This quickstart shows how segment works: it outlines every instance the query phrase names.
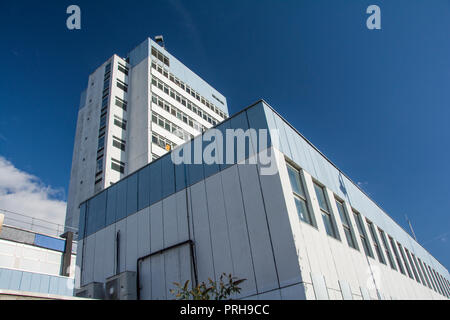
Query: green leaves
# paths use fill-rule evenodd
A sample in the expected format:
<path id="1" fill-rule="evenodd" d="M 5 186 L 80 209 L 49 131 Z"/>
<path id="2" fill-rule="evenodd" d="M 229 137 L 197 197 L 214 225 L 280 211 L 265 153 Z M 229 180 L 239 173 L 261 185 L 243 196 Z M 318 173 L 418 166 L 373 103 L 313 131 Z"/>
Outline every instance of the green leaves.
<path id="1" fill-rule="evenodd" d="M 219 279 L 218 283 L 210 278 L 208 278 L 208 285 L 204 281 L 191 289 L 189 287 L 190 280 L 186 281 L 183 286 L 176 282 L 173 283 L 177 289 L 171 289 L 170 293 L 174 295 L 176 299 L 181 300 L 208 300 L 212 299 L 217 300 L 225 300 L 230 299 L 231 294 L 240 293 L 241 289 L 238 285 L 247 280 L 245 279 L 238 279 L 230 274 L 222 273 Z"/>

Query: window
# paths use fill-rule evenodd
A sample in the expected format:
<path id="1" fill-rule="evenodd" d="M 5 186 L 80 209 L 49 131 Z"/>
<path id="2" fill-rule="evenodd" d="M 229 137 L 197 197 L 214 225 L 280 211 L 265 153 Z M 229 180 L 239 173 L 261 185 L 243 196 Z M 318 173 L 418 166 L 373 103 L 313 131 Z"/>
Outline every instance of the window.
<path id="1" fill-rule="evenodd" d="M 322 217 L 326 231 L 328 235 L 337 239 L 338 239 L 338 235 L 335 227 L 334 220 L 331 213 L 330 212 L 323 187 L 314 182 L 314 187 L 319 205 Z"/>
<path id="2" fill-rule="evenodd" d="M 414 254 L 412 252 L 411 255 L 414 262 L 414 264 L 418 274 L 419 274 L 420 279 L 422 284 L 425 285 L 426 285 L 424 277 L 420 268 L 417 260 Z"/>
<path id="3" fill-rule="evenodd" d="M 111 63 L 108 63 L 105 67 L 105 74 L 110 72 L 111 70 Z"/>
<path id="4" fill-rule="evenodd" d="M 391 245 L 391 247 L 394 253 L 399 269 L 402 274 L 405 274 L 405 270 L 404 269 L 398 252 L 393 238 L 389 236 L 389 241 Z"/>
<path id="5" fill-rule="evenodd" d="M 353 212 L 354 216 L 359 233 L 365 254 L 370 257 L 373 258 L 373 254 L 368 241 L 367 236 L 367 235 L 364 228 L 362 219 L 360 214 L 354 211 Z"/>
<path id="6" fill-rule="evenodd" d="M 372 222 L 366 219 L 367 224 L 370 232 L 378 259 L 381 263 L 386 264 L 386 262 L 383 255 L 377 235 L 376 235 L 374 226 Z"/>
<path id="7" fill-rule="evenodd" d="M 437 272 L 433 270 L 436 276 L 438 282 L 441 289 L 441 291 L 442 295 L 446 296 L 446 290 L 441 280 L 442 280 L 441 275 Z"/>
<path id="8" fill-rule="evenodd" d="M 432 287 L 426 271 L 425 271 L 426 269 L 423 264 L 421 260 L 419 259 L 421 258 L 417 258 L 418 262 L 418 263 L 420 266 L 423 276 L 424 277 L 429 288 L 432 289 Z"/>
<path id="9" fill-rule="evenodd" d="M 441 287 L 440 289 L 440 284 L 438 283 L 434 269 L 432 269 L 429 267 L 437 290 L 435 291 L 438 293 L 442 294 Z"/>
<path id="10" fill-rule="evenodd" d="M 96 171 L 97 173 L 101 173 L 103 170 L 103 157 L 101 157 L 101 158 L 97 160 Z"/>
<path id="11" fill-rule="evenodd" d="M 411 279 L 415 279 L 414 278 L 412 274 L 411 270 L 406 259 L 406 257 L 404 253 L 401 245 L 397 241 L 398 248 L 402 258 L 404 264 L 408 274 Z"/>
<path id="12" fill-rule="evenodd" d="M 428 266 L 424 263 L 425 270 L 427 271 L 428 277 L 429 278 L 432 285 L 434 291 L 437 292 L 437 289 L 435 285 L 434 280 L 432 276 L 430 267 Z"/>
<path id="13" fill-rule="evenodd" d="M 162 148 L 166 150 L 167 151 L 169 151 L 178 145 L 165 138 L 153 132 L 152 137 L 152 142 Z"/>
<path id="14" fill-rule="evenodd" d="M 123 129 L 124 130 L 126 130 L 126 125 L 127 121 L 117 116 L 114 116 L 114 124 L 119 127 Z"/>
<path id="15" fill-rule="evenodd" d="M 128 91 L 128 85 L 122 81 L 118 79 L 117 80 L 117 87 L 121 89 L 126 92 Z"/>
<path id="16" fill-rule="evenodd" d="M 384 250 L 385 253 L 388 258 L 389 263 L 391 268 L 395 270 L 397 270 L 395 264 L 392 254 L 388 245 L 387 239 L 385 234 L 384 231 L 379 228 L 378 227 L 379 234 L 380 234 Z"/>
<path id="17" fill-rule="evenodd" d="M 101 116 L 100 121 L 100 129 L 106 126 L 106 114 L 105 114 Z"/>
<path id="18" fill-rule="evenodd" d="M 358 247 L 354 237 L 354 233 L 346 210 L 345 209 L 344 204 L 342 201 L 335 199 L 336 200 L 336 204 L 342 223 L 344 231 L 347 241 L 348 245 L 353 248 L 358 250 Z"/>
<path id="19" fill-rule="evenodd" d="M 413 262 L 409 251 L 407 250 L 409 249 L 404 248 L 410 265 L 413 272 L 415 278 L 418 283 L 420 283 L 420 279 L 419 278 L 415 267 Z"/>
<path id="20" fill-rule="evenodd" d="M 119 172 L 123 174 L 124 172 L 125 167 L 125 163 L 122 162 L 113 158 L 111 158 L 112 162 L 111 163 L 111 169 L 112 169 Z"/>
<path id="21" fill-rule="evenodd" d="M 123 140 L 117 137 L 113 136 L 113 146 L 114 146 L 122 150 L 123 151 L 125 151 L 125 143 L 127 143 Z"/>
<path id="22" fill-rule="evenodd" d="M 314 223 L 308 208 L 307 200 L 302 180 L 300 176 L 300 172 L 289 164 L 287 164 L 288 173 L 292 189 L 294 195 L 294 199 L 298 215 L 301 220 L 309 224 L 314 226 Z"/>
<path id="23" fill-rule="evenodd" d="M 127 67 L 119 62 L 118 65 L 118 70 L 125 74 L 126 75 L 128 75 L 128 71 L 129 71 L 128 67 Z"/>
<path id="24" fill-rule="evenodd" d="M 105 135 L 104 135 L 100 137 L 99 136 L 98 145 L 98 149 L 102 149 L 104 147 L 105 141 Z"/>
<path id="25" fill-rule="evenodd" d="M 151 54 L 163 63 L 168 66 L 170 66 L 169 63 L 169 58 L 163 54 L 158 50 L 156 48 L 152 47 L 151 50 Z"/>
<path id="26" fill-rule="evenodd" d="M 127 109 L 127 102 L 124 100 L 116 96 L 115 98 L 115 102 L 116 106 L 120 107 L 121 108 L 126 111 Z"/>

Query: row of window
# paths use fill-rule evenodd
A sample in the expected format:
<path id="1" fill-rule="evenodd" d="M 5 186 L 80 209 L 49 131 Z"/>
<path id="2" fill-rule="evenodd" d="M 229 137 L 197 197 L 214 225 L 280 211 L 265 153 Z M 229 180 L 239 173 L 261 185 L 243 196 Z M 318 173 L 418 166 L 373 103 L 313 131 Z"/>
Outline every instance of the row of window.
<path id="1" fill-rule="evenodd" d="M 177 145 L 168 139 L 163 137 L 160 135 L 154 132 L 152 134 L 152 142 L 164 149 L 168 151 L 169 151 L 176 147 Z"/>
<path id="2" fill-rule="evenodd" d="M 177 117 L 179 119 L 193 128 L 198 131 L 201 132 L 206 130 L 206 127 L 205 127 L 189 116 L 183 112 L 155 94 L 153 94 L 152 97 L 152 102 L 166 111 Z"/>
<path id="3" fill-rule="evenodd" d="M 160 52 L 160 51 L 153 47 L 151 47 L 151 54 L 163 63 L 168 66 L 170 66 L 169 63 L 169 58 Z"/>
<path id="4" fill-rule="evenodd" d="M 129 69 L 128 67 L 123 64 L 119 62 L 118 63 L 118 70 L 125 74 L 126 75 L 128 75 Z"/>
<path id="5" fill-rule="evenodd" d="M 393 270 L 397 270 L 397 264 L 400 272 L 406 276 L 405 269 L 409 277 L 443 295 L 449 298 L 449 282 L 437 272 L 422 261 L 406 248 L 404 248 L 390 236 L 386 236 L 385 232 L 381 228 L 377 228 L 369 219 L 365 219 L 372 241 L 375 253 L 379 262 L 386 265 L 388 263 Z M 301 172 L 292 165 L 288 164 L 287 167 L 295 203 L 300 220 L 313 226 L 318 227 L 313 215 L 311 214 L 305 189 Z M 340 240 L 339 234 L 334 216 L 329 204 L 331 199 L 328 199 L 324 186 L 313 180 L 314 189 L 318 202 L 323 223 L 327 234 L 336 239 Z M 333 197 L 340 217 L 347 243 L 353 249 L 359 250 L 351 222 L 343 201 L 336 196 Z M 352 208 L 353 216 L 356 224 L 363 249 L 366 255 L 371 258 L 375 258 L 364 226 L 364 222 L 361 214 Z"/>
<path id="6" fill-rule="evenodd" d="M 105 138 L 107 119 L 107 110 L 109 99 L 109 93 L 111 74 L 111 62 L 105 66 L 104 83 L 102 95 L 102 100 L 100 120 L 99 131 L 98 143 L 96 165 L 96 169 L 94 187 L 96 191 L 100 190 L 101 186 L 100 182 L 103 180 L 103 162 L 104 152 Z"/>
<path id="7" fill-rule="evenodd" d="M 169 95 L 174 99 L 179 102 L 190 110 L 191 110 L 208 122 L 213 125 L 214 125 L 218 124 L 216 120 L 212 118 L 200 108 L 183 97 L 170 87 L 160 80 L 155 77 L 152 77 L 152 85 L 156 86 L 157 87 L 168 95 Z"/>
<path id="8" fill-rule="evenodd" d="M 193 138 L 193 135 L 187 132 L 178 126 L 174 124 L 160 115 L 157 114 L 153 112 L 152 115 L 152 122 L 159 125 L 161 127 L 175 135 L 181 139 L 187 141 Z"/>
<path id="9" fill-rule="evenodd" d="M 152 68 L 156 70 L 165 77 L 169 79 L 179 87 L 185 91 L 212 111 L 224 119 L 226 118 L 226 114 L 217 107 L 211 102 L 207 99 L 202 96 L 193 89 L 191 88 L 168 71 L 163 67 L 156 63 L 152 62 Z M 213 95 L 214 98 L 223 104 L 223 102 Z"/>

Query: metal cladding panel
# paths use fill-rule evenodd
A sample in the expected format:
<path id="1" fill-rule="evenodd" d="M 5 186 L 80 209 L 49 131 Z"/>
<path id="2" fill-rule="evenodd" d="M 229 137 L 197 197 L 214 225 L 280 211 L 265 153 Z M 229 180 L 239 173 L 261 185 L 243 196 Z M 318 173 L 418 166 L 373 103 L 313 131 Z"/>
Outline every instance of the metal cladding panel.
<path id="1" fill-rule="evenodd" d="M 187 189 L 182 191 L 175 194 L 176 208 L 177 216 L 176 214 L 177 221 L 178 241 L 180 242 L 185 241 L 189 239 L 188 213 L 187 211 L 188 201 L 188 193 Z"/>
<path id="2" fill-rule="evenodd" d="M 128 216 L 136 212 L 137 212 L 138 192 L 138 174 L 136 173 L 134 174 L 133 174 L 127 178 L 127 184 L 126 211 L 126 216 Z"/>
<path id="3" fill-rule="evenodd" d="M 304 158 L 304 154 L 298 149 L 296 141 L 296 135 L 291 127 L 287 125 L 284 125 L 287 139 L 290 147 L 292 159 L 291 160 L 298 164 L 303 163 L 305 162 Z"/>
<path id="4" fill-rule="evenodd" d="M 13 272 L 12 270 L 8 269 L 0 268 L 0 288 L 9 289 L 9 285 L 11 281 L 12 272 Z"/>
<path id="5" fill-rule="evenodd" d="M 189 142 L 186 147 L 191 149 L 191 158 L 190 160 L 191 164 L 186 165 L 187 171 L 187 186 L 191 186 L 196 183 L 203 179 L 204 179 L 204 175 L 203 162 L 201 159 L 196 159 L 195 154 L 196 145 L 201 146 L 202 148 L 202 155 L 203 153 L 202 135 L 195 138 Z M 195 163 L 199 160 L 203 163 L 197 164 Z"/>
<path id="6" fill-rule="evenodd" d="M 161 158 L 162 176 L 162 198 L 164 198 L 174 193 L 175 191 L 175 173 L 174 164 L 171 159 L 171 155 L 167 154 Z"/>
<path id="7" fill-rule="evenodd" d="M 287 211 L 287 209 L 280 178 L 279 173 L 272 175 L 259 175 L 261 186 L 261 190 L 264 201 L 266 216 L 269 228 L 274 254 L 280 285 L 282 287 L 301 282 L 300 268 L 292 231 Z M 257 168 L 253 174 L 257 177 Z"/>
<path id="8" fill-rule="evenodd" d="M 258 131 L 262 129 L 269 130 L 268 122 L 266 116 L 266 112 L 269 110 L 266 110 L 264 105 L 261 101 L 251 108 L 246 110 L 247 117 L 249 125 L 249 127 L 254 129 Z M 254 141 L 253 145 L 258 147 L 254 151 L 258 153 L 264 150 L 267 146 L 262 146 Z M 271 138 L 268 134 L 267 147 L 271 145 Z"/>
<path id="9" fill-rule="evenodd" d="M 258 177 L 256 165 L 238 165 L 238 172 L 240 180 L 246 220 L 251 247 L 257 287 L 259 293 L 275 289 L 279 287 L 279 285 L 269 230 L 267 223 L 267 218 L 265 213 L 264 202 L 261 192 L 261 188 Z"/>
<path id="10" fill-rule="evenodd" d="M 138 171 L 138 208 L 136 209 L 140 210 L 149 206 L 150 200 L 150 166 L 145 166 L 142 170 Z"/>
<path id="11" fill-rule="evenodd" d="M 208 281 L 208 278 L 213 278 L 215 274 L 213 253 L 211 246 L 211 238 L 209 220 L 208 212 L 206 204 L 207 200 L 206 198 L 205 185 L 204 180 L 190 187 L 191 210 L 193 225 L 194 239 L 196 246 L 195 251 L 198 268 L 198 278 L 199 282 Z"/>
<path id="12" fill-rule="evenodd" d="M 239 139 L 234 138 L 234 156 L 233 163 L 237 163 L 243 160 L 247 159 L 254 154 L 256 149 L 253 139 L 249 136 L 248 138 L 245 138 L 245 148 L 244 153 L 240 152 L 237 147 Z M 242 112 L 237 115 L 231 118 L 230 119 L 230 127 L 236 131 L 240 129 L 245 132 L 249 129 L 248 125 L 247 114 L 246 112 Z"/>
<path id="13" fill-rule="evenodd" d="M 32 274 L 28 272 L 22 272 L 22 277 L 20 285 L 19 290 L 24 291 L 30 291 L 31 286 L 31 282 Z"/>
<path id="14" fill-rule="evenodd" d="M 83 286 L 89 283 L 94 281 L 94 270 L 95 248 L 95 240 L 96 234 L 89 236 L 83 240 L 84 244 L 83 246 L 84 250 L 83 259 L 82 275 L 81 279 L 82 281 L 81 285 Z"/>
<path id="15" fill-rule="evenodd" d="M 162 194 L 162 174 L 161 161 L 162 160 L 158 159 L 151 165 L 150 166 L 150 205 L 151 205 L 161 200 Z"/>
<path id="16" fill-rule="evenodd" d="M 47 293 L 49 292 L 50 282 L 50 276 L 48 275 L 41 275 L 40 280 L 39 289 L 38 291 L 43 293 Z"/>
<path id="17" fill-rule="evenodd" d="M 116 274 L 126 271 L 126 240 L 127 242 L 126 231 L 127 219 L 123 219 L 116 223 L 115 234 L 116 239 L 117 237 L 117 233 L 119 233 L 119 245 L 118 243 L 119 251 L 119 255 L 116 254 L 116 260 L 118 257 L 119 261 L 118 266 L 118 270 L 116 270 Z M 116 249 L 117 247 L 117 242 L 116 244 Z"/>
<path id="18" fill-rule="evenodd" d="M 280 147 L 279 149 L 288 157 L 292 159 L 292 155 L 291 150 L 289 144 L 288 137 L 285 130 L 285 126 L 286 126 L 284 122 L 279 116 L 274 113 L 273 112 L 274 121 L 278 132 Z"/>
<path id="19" fill-rule="evenodd" d="M 32 273 L 31 276 L 31 281 L 29 291 L 34 292 L 40 292 L 40 284 L 42 276 L 41 274 Z"/>
<path id="20" fill-rule="evenodd" d="M 228 149 L 227 148 L 226 134 L 226 130 L 231 128 L 230 124 L 230 120 L 226 120 L 217 126 L 216 129 L 219 130 L 224 138 L 222 142 L 223 142 L 223 148 L 221 151 L 221 155 L 223 160 L 219 165 L 219 171 L 225 170 L 227 168 L 231 166 L 230 164 L 226 164 L 226 156 L 224 150 Z"/>
<path id="21" fill-rule="evenodd" d="M 165 199 L 162 201 L 163 219 L 163 224 L 164 230 L 163 234 L 164 238 L 164 247 L 166 248 L 176 244 L 180 242 L 178 234 L 177 221 L 177 210 L 176 208 L 177 206 L 175 194 Z"/>
<path id="22" fill-rule="evenodd" d="M 96 231 L 95 227 L 96 223 L 95 219 L 96 205 L 96 201 L 92 201 L 96 198 L 93 198 L 87 202 L 86 216 L 86 228 L 85 235 L 86 237 L 91 235 Z"/>
<path id="23" fill-rule="evenodd" d="M 327 289 L 324 277 L 320 274 L 311 273 L 311 277 L 314 290 L 316 298 L 316 300 L 329 300 L 328 290 Z"/>
<path id="24" fill-rule="evenodd" d="M 210 221 L 210 228 L 212 247 L 214 262 L 216 279 L 219 279 L 222 273 L 231 274 L 235 275 L 233 268 L 230 246 L 230 242 L 227 224 L 221 179 L 220 175 L 215 175 L 205 180 L 206 193 L 207 197 L 207 205 Z"/>
<path id="25" fill-rule="evenodd" d="M 164 248 L 164 240 L 163 232 L 164 230 L 162 212 L 162 202 L 159 202 L 154 205 L 150 207 L 150 229 L 151 227 L 150 234 L 151 252 L 155 252 Z"/>
<path id="26" fill-rule="evenodd" d="M 116 221 L 118 221 L 126 217 L 127 201 L 127 178 L 125 178 L 120 181 L 117 184 L 116 211 Z"/>
<path id="27" fill-rule="evenodd" d="M 148 207 L 144 209 L 137 213 L 138 217 L 138 232 L 137 230 L 138 238 L 138 257 L 142 257 L 150 253 L 150 216 L 150 208 Z"/>
<path id="28" fill-rule="evenodd" d="M 137 248 L 138 250 L 138 217 L 137 213 L 127 217 L 126 234 L 126 271 L 136 271 L 138 255 Z"/>
<path id="29" fill-rule="evenodd" d="M 139 282 L 140 280 L 140 299 L 143 300 L 150 300 L 151 298 L 151 281 L 152 277 L 151 268 L 151 259 L 146 259 L 141 262 L 140 267 Z"/>
<path id="30" fill-rule="evenodd" d="M 205 151 L 208 156 L 215 157 L 219 159 L 223 159 L 223 135 L 217 138 L 216 131 L 207 131 L 203 136 L 204 145 L 202 150 L 203 150 L 202 154 L 205 155 Z M 205 162 L 205 159 L 203 159 L 204 163 L 204 174 L 205 178 L 209 177 L 219 171 L 220 167 L 219 163 L 214 163 L 210 164 Z M 220 139 L 218 143 L 218 139 Z M 211 134 L 208 133 L 211 132 Z"/>
<path id="31" fill-rule="evenodd" d="M 186 188 L 186 178 L 187 180 L 186 173 L 186 165 L 184 164 L 177 164 L 179 165 L 175 165 L 175 178 L 176 192 L 177 192 Z"/>
<path id="32" fill-rule="evenodd" d="M 174 299 L 176 296 L 169 292 L 172 289 L 176 289 L 174 282 L 180 283 L 184 283 L 187 279 L 181 279 L 180 274 L 180 263 L 179 252 L 180 248 L 176 248 L 171 250 L 164 252 L 163 256 L 164 260 L 164 265 L 165 269 L 164 270 L 165 290 L 164 295 L 165 293 L 165 299 Z"/>
<path id="33" fill-rule="evenodd" d="M 102 229 L 95 234 L 95 254 L 94 259 L 93 278 L 95 282 L 104 282 L 105 280 L 104 272 L 105 270 L 105 235 L 106 229 Z"/>
<path id="34" fill-rule="evenodd" d="M 98 196 L 92 199 L 95 203 L 96 201 L 95 208 L 95 224 L 94 231 L 103 229 L 105 227 L 106 217 L 106 198 L 107 192 L 106 190 L 98 194 Z"/>
<path id="35" fill-rule="evenodd" d="M 192 279 L 192 272 L 193 274 L 192 265 L 192 259 L 190 246 L 186 245 L 184 246 L 183 246 L 178 249 L 179 261 L 179 265 L 180 283 L 185 283 L 188 279 L 192 285 L 193 282 Z"/>
<path id="36" fill-rule="evenodd" d="M 234 166 L 221 172 L 220 174 L 222 181 L 224 201 L 227 218 L 228 227 L 230 234 L 230 244 L 233 268 L 236 277 L 248 279 L 241 284 L 242 296 L 249 296 L 257 293 L 252 255 L 244 208 L 237 166 Z"/>
<path id="37" fill-rule="evenodd" d="M 107 197 L 106 214 L 106 226 L 108 226 L 112 224 L 116 221 L 116 212 L 117 196 L 118 186 L 115 184 L 108 189 Z"/>
<path id="38" fill-rule="evenodd" d="M 301 284 L 297 284 L 286 287 L 280 289 L 281 294 L 281 298 L 284 300 L 306 300 L 305 289 L 303 285 Z"/>
<path id="39" fill-rule="evenodd" d="M 165 266 L 164 259 L 164 255 L 156 255 L 150 259 L 151 263 L 151 290 L 152 294 L 151 299 L 154 300 L 162 300 L 166 299 L 165 274 L 164 273 Z"/>
<path id="40" fill-rule="evenodd" d="M 15 272 L 17 270 L 12 270 L 11 277 L 8 289 L 13 290 L 18 290 L 20 287 L 21 282 L 22 278 L 22 272 L 19 271 Z"/>
<path id="41" fill-rule="evenodd" d="M 109 278 L 115 274 L 116 260 L 115 262 L 116 249 L 115 224 L 111 224 L 105 228 L 104 241 L 104 252 L 103 256 L 104 278 Z"/>
<path id="42" fill-rule="evenodd" d="M 344 281 L 340 280 L 339 279 L 339 284 L 341 291 L 343 299 L 344 300 L 353 300 L 353 296 L 351 290 L 351 289 L 348 283 Z"/>
<path id="43" fill-rule="evenodd" d="M 66 279 L 62 278 L 57 278 L 57 294 L 60 295 L 67 295 L 67 283 Z"/>
<path id="44" fill-rule="evenodd" d="M 56 295 L 58 294 L 58 290 L 59 286 L 58 278 L 54 277 L 51 277 L 50 280 L 49 289 L 49 293 L 52 294 Z"/>

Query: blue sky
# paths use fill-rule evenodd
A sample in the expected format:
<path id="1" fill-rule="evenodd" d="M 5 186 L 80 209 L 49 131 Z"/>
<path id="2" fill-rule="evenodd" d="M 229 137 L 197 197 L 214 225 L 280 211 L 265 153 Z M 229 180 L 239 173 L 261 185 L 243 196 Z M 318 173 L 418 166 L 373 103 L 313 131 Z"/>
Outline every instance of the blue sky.
<path id="1" fill-rule="evenodd" d="M 448 268 L 450 264 L 449 248 L 450 226 L 450 152 L 449 143 L 450 93 L 450 1 L 308 1 L 288 0 L 204 1 L 200 0 L 180 1 L 21 1 L 1 1 L 0 12 L 2 77 L 0 77 L 0 156 L 12 167 L 28 176 L 40 189 L 51 190 L 49 198 L 65 201 L 70 171 L 79 95 L 86 85 L 88 75 L 114 53 L 123 56 L 147 37 L 163 34 L 169 51 L 226 96 L 231 114 L 261 98 L 268 102 L 356 182 L 400 224 L 406 229 L 405 213 L 411 218 L 418 240 Z M 66 7 L 71 4 L 79 4 L 82 14 L 81 31 L 69 31 L 66 27 Z M 382 30 L 369 31 L 364 24 L 368 16 L 364 11 L 372 3 L 381 7 Z"/>

